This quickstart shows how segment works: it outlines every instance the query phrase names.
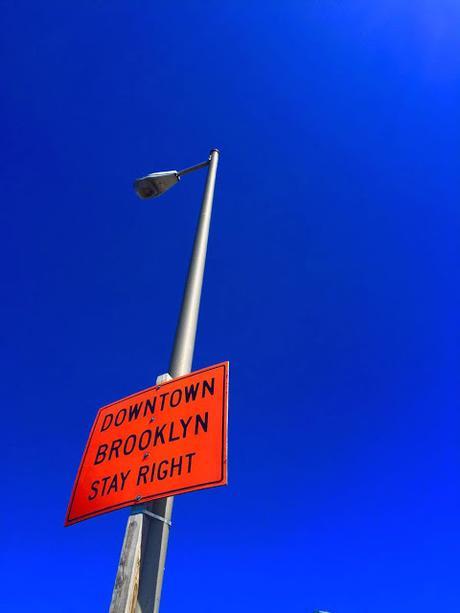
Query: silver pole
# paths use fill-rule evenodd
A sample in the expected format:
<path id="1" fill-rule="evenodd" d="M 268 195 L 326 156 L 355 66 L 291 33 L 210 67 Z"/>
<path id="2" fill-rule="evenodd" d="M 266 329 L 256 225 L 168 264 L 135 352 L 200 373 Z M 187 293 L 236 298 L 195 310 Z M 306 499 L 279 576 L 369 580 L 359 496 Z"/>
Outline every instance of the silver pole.
<path id="1" fill-rule="evenodd" d="M 140 508 L 134 506 L 126 528 L 110 609 L 110 613 L 158 613 L 159 609 L 174 497 L 157 500 Z M 219 154 L 218 149 L 213 149 L 210 154 L 208 172 L 185 288 L 169 368 L 169 374 L 173 379 L 191 372 L 205 265 L 215 183 Z"/>
<path id="2" fill-rule="evenodd" d="M 202 202 L 200 216 L 198 221 L 192 255 L 190 261 L 188 275 L 183 297 L 182 306 L 169 367 L 169 373 L 173 378 L 181 376 L 191 371 L 203 280 L 214 191 L 219 152 L 214 148 L 210 155 L 208 174 Z"/>

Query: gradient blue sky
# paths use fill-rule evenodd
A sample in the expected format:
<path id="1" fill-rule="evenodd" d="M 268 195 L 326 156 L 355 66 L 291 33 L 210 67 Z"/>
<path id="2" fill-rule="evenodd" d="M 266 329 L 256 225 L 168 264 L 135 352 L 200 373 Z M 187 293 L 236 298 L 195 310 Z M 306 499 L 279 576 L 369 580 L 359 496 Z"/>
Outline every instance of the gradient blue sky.
<path id="1" fill-rule="evenodd" d="M 164 586 L 162 613 L 292 612 L 377 613 L 460 611 L 459 575 L 458 250 L 459 221 L 460 7 L 457 0 L 200 2 L 90 1 L 33 2 L 1 2 L 2 236 L 0 247 L 4 268 L 1 303 L 3 433 L 2 438 L 2 610 L 57 612 L 104 611 L 109 602 L 128 511 L 120 511 L 63 529 L 64 512 L 87 435 L 98 407 L 150 385 L 167 368 L 204 174 L 191 175 L 161 200 L 141 203 L 132 192 L 132 179 L 147 172 L 181 167 L 203 160 L 212 146 L 222 151 L 194 368 L 231 360 L 229 486 L 177 497 Z"/>

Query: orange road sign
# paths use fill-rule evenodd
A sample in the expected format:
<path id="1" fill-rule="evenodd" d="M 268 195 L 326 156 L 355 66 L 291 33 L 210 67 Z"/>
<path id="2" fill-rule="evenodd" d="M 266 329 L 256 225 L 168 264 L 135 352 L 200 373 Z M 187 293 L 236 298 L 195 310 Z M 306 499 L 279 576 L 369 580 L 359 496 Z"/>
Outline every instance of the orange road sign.
<path id="1" fill-rule="evenodd" d="M 99 410 L 89 436 L 73 489 L 65 520 L 67 526 L 103 513 L 169 496 L 227 484 L 227 435 L 228 361 L 144 390 L 103 407 Z"/>

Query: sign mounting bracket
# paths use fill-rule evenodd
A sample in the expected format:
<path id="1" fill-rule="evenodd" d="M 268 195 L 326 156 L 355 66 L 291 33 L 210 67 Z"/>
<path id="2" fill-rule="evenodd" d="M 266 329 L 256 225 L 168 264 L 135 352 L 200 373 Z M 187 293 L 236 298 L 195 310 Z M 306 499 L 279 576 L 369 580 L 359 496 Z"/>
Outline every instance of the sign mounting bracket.
<path id="1" fill-rule="evenodd" d="M 145 508 L 133 507 L 132 514 L 142 513 L 162 522 L 170 526 L 171 527 L 172 526 L 172 522 L 164 517 L 161 516 L 150 511 Z"/>

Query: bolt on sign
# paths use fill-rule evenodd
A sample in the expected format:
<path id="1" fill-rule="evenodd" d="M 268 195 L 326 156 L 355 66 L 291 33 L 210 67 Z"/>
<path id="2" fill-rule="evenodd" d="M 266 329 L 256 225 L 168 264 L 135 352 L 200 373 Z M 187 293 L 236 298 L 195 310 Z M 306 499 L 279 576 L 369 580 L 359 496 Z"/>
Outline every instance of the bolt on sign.
<path id="1" fill-rule="evenodd" d="M 67 526 L 106 512 L 168 496 L 227 484 L 227 437 L 228 361 L 144 390 L 101 408 L 96 416 L 76 478 L 65 520 Z"/>

